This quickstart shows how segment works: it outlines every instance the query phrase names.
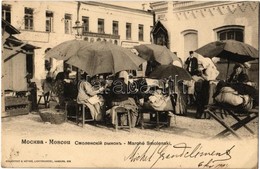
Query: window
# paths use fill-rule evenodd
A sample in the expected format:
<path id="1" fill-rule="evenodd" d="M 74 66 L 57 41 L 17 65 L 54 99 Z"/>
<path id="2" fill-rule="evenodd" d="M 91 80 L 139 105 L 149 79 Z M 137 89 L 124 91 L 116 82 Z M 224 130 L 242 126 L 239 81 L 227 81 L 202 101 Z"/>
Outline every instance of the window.
<path id="1" fill-rule="evenodd" d="M 8 22 L 11 23 L 11 6 L 9 5 L 3 5 L 2 8 L 2 18 Z"/>
<path id="2" fill-rule="evenodd" d="M 118 21 L 113 21 L 113 35 L 118 35 Z"/>
<path id="3" fill-rule="evenodd" d="M 131 39 L 131 23 L 126 23 L 126 39 Z"/>
<path id="4" fill-rule="evenodd" d="M 65 21 L 64 19 L 65 25 L 65 34 L 71 34 L 72 32 L 72 18 L 71 20 L 72 16 L 71 14 L 65 14 Z"/>
<path id="5" fill-rule="evenodd" d="M 25 14 L 24 18 L 25 24 L 25 29 L 28 30 L 33 30 L 33 9 L 31 8 L 25 8 Z"/>
<path id="6" fill-rule="evenodd" d="M 144 39 L 144 32 L 143 25 L 141 24 L 139 24 L 138 28 L 139 32 L 138 37 L 139 37 L 139 41 L 143 41 Z"/>
<path id="7" fill-rule="evenodd" d="M 231 39 L 232 40 L 236 40 L 242 42 L 244 42 L 244 26 L 236 25 L 226 25 L 228 26 L 224 26 L 214 29 L 214 32 L 215 30 L 217 36 L 217 40 L 227 40 Z"/>
<path id="8" fill-rule="evenodd" d="M 98 19 L 98 33 L 104 33 L 104 19 Z"/>
<path id="9" fill-rule="evenodd" d="M 243 32 L 243 30 L 239 29 L 228 29 L 230 30 L 226 30 L 220 31 L 218 33 L 218 39 L 221 40 L 227 40 L 231 39 L 232 40 L 236 40 L 242 42 L 244 41 Z"/>
<path id="10" fill-rule="evenodd" d="M 198 48 L 198 31 L 193 29 L 188 29 L 181 32 L 184 38 L 184 56 L 186 56 L 182 59 L 186 60 L 189 55 L 189 51 L 193 51 Z"/>
<path id="11" fill-rule="evenodd" d="M 53 12 L 49 11 L 46 11 L 46 32 L 52 32 L 53 30 Z"/>
<path id="12" fill-rule="evenodd" d="M 89 32 L 89 17 L 83 16 L 82 15 L 82 20 L 83 32 Z"/>

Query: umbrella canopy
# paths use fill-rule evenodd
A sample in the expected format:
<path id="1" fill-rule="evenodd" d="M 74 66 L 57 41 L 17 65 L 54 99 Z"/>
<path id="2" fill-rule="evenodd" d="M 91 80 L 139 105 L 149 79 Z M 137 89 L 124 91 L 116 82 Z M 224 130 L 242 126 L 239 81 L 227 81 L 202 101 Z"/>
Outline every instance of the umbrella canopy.
<path id="1" fill-rule="evenodd" d="M 54 58 L 58 60 L 66 60 L 73 56 L 77 55 L 77 53 L 80 49 L 82 47 L 89 45 L 90 43 L 86 41 L 80 40 L 68 40 L 70 41 L 66 41 L 56 46 L 48 51 L 45 56 L 47 58 Z"/>
<path id="2" fill-rule="evenodd" d="M 180 80 L 192 80 L 192 78 L 190 74 L 184 69 L 173 65 L 161 65 L 157 67 L 149 76 L 149 78 L 161 79 L 164 78 L 175 77 L 177 74 L 177 78 Z"/>
<path id="3" fill-rule="evenodd" d="M 258 58 L 258 50 L 253 47 L 249 45 L 238 41 L 232 40 L 227 40 L 223 41 L 218 41 L 212 42 L 194 51 L 197 53 L 205 57 L 214 58 L 212 57 L 217 57 L 227 59 L 228 61 L 232 61 L 241 63 L 256 59 Z"/>
<path id="4" fill-rule="evenodd" d="M 120 46 L 112 44 L 108 42 L 94 42 L 81 47 L 80 50 L 78 50 L 77 54 L 69 58 L 66 62 L 86 72 L 91 76 L 104 73 L 116 73 L 123 70 L 137 70 L 138 68 L 145 60 L 139 57 L 133 53 L 129 50 Z"/>
<path id="5" fill-rule="evenodd" d="M 143 45 L 135 46 L 134 47 L 138 52 L 140 56 L 141 57 L 146 60 L 150 60 L 153 59 L 160 63 L 162 65 L 166 65 L 171 64 L 174 60 L 178 60 L 178 57 L 167 48 L 164 46 L 157 45 L 153 44 L 141 44 Z"/>

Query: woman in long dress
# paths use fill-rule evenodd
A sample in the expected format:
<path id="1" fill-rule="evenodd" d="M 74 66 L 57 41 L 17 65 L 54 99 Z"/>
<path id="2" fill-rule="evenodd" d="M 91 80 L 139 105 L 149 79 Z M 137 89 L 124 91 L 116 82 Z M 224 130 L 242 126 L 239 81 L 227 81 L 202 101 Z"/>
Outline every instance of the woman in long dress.
<path id="1" fill-rule="evenodd" d="M 80 82 L 79 85 L 78 90 L 77 103 L 86 105 L 90 110 L 91 115 L 95 121 L 102 121 L 103 119 L 103 115 L 101 106 L 103 105 L 103 100 L 101 96 L 98 96 L 98 94 L 102 92 L 105 88 L 106 87 L 102 87 L 97 90 L 86 80 L 86 78 Z"/>

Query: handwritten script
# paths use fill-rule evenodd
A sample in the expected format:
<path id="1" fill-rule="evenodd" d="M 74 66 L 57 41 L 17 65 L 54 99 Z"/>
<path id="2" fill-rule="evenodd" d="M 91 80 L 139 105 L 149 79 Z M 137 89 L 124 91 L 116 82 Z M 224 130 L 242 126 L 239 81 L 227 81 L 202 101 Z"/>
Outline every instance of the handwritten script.
<path id="1" fill-rule="evenodd" d="M 125 156 L 124 160 L 126 161 L 135 162 L 144 162 L 151 163 L 151 167 L 149 168 L 152 168 L 161 161 L 163 161 L 183 158 L 188 160 L 189 159 L 198 159 L 199 163 L 195 166 L 193 167 L 204 168 L 224 168 L 228 167 L 227 161 L 231 160 L 232 158 L 232 150 L 234 149 L 235 145 L 226 148 L 222 148 L 224 149 L 220 151 L 213 150 L 215 149 L 209 151 L 205 149 L 201 143 L 198 143 L 198 144 L 194 146 L 189 146 L 187 143 L 183 142 L 182 143 L 178 143 L 173 145 L 152 145 L 154 144 L 146 145 L 136 145 L 134 149 L 130 153 L 129 155 Z"/>

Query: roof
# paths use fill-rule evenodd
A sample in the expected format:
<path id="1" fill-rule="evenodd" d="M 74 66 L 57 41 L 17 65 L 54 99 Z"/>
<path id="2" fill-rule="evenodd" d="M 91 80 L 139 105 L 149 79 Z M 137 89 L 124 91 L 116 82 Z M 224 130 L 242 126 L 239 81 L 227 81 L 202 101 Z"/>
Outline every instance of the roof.
<path id="1" fill-rule="evenodd" d="M 13 44 L 17 46 L 19 46 L 23 44 L 24 44 L 24 42 L 13 36 L 11 36 L 7 38 L 6 41 L 7 45 L 9 43 Z M 22 47 L 22 49 L 26 50 L 30 50 L 39 49 L 41 48 L 30 44 L 26 44 L 26 45 Z"/>
<path id="2" fill-rule="evenodd" d="M 110 8 L 127 11 L 136 12 L 144 14 L 152 15 L 152 14 L 151 10 L 146 11 L 144 10 L 131 8 L 120 6 L 109 4 L 99 2 L 89 1 L 83 1 L 85 2 L 79 1 L 84 4 L 96 6 L 100 6 Z"/>
<path id="3" fill-rule="evenodd" d="M 6 32 L 8 32 L 10 34 L 20 34 L 20 32 L 8 22 L 6 20 L 2 19 L 2 30 L 4 28 Z"/>
<path id="4" fill-rule="evenodd" d="M 159 30 L 162 30 L 167 33 L 167 30 L 162 23 L 158 20 L 153 28 L 151 32 L 154 34 L 157 34 Z"/>

